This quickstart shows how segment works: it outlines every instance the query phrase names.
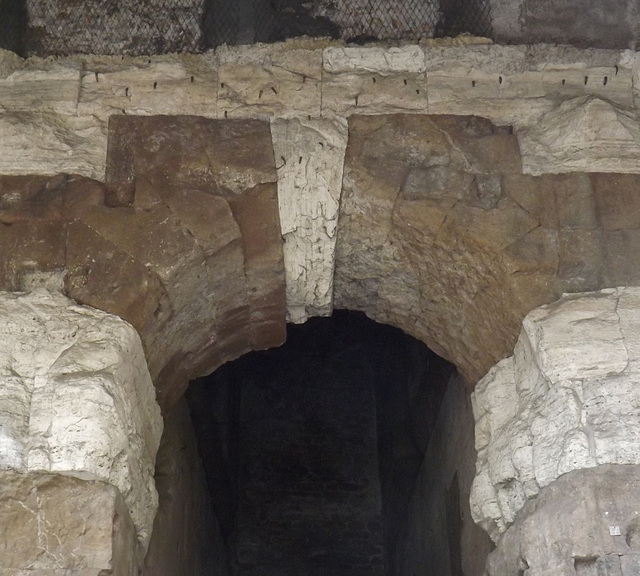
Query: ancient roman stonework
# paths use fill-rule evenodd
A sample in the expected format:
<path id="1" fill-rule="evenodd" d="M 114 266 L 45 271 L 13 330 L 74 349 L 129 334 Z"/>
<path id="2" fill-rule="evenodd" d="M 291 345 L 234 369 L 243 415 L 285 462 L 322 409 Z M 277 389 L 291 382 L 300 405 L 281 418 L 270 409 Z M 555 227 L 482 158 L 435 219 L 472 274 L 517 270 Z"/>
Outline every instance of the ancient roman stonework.
<path id="1" fill-rule="evenodd" d="M 157 506 L 157 497 L 153 475 L 162 426 L 160 412 L 138 334 L 131 326 L 117 317 L 101 311 L 77 305 L 62 295 L 43 290 L 27 293 L 0 293 L 0 334 L 3 345 L 0 354 L 2 385 L 0 389 L 0 469 L 33 476 L 34 486 L 39 484 L 35 473 L 58 474 L 105 482 L 117 488 L 127 506 L 121 514 L 130 515 L 142 549 L 146 551 Z M 95 483 L 93 490 L 103 492 Z"/>
<path id="2" fill-rule="evenodd" d="M 472 491 L 472 510 L 474 517 L 495 539 L 512 524 L 525 504 L 543 488 L 570 471 L 610 464 L 640 464 L 640 394 L 637 381 L 640 370 L 640 288 L 618 288 L 587 294 L 567 295 L 557 302 L 534 310 L 524 319 L 522 331 L 513 355 L 497 364 L 478 384 L 472 394 L 476 424 L 477 472 Z"/>
<path id="3" fill-rule="evenodd" d="M 13 338 L 19 320 L 6 325 L 7 342 L 1 407 L 3 469 L 12 491 L 1 508 L 39 544 L 38 521 L 52 517 L 39 495 L 41 488 L 61 500 L 82 490 L 104 503 L 99 546 L 88 531 L 82 576 L 133 565 L 140 560 L 124 543 L 135 531 L 142 551 L 148 539 L 155 499 L 150 474 L 160 432 L 150 380 L 165 415 L 177 404 L 189 380 L 249 351 L 280 345 L 287 322 L 330 313 L 334 306 L 356 309 L 416 336 L 456 365 L 470 389 L 484 374 L 475 396 L 479 458 L 473 503 L 476 517 L 500 544 L 489 565 L 496 576 L 544 566 L 531 527 L 539 523 L 546 543 L 561 538 L 549 525 L 563 491 L 584 480 L 585 494 L 596 494 L 601 484 L 599 465 L 638 465 L 637 360 L 637 289 L 615 289 L 640 284 L 640 137 L 637 118 L 640 60 L 636 51 L 588 50 L 546 46 L 496 46 L 467 39 L 426 45 L 356 47 L 322 40 L 296 40 L 281 44 L 220 49 L 206 54 L 128 59 L 91 56 L 26 61 L 0 51 L 0 288 L 11 292 L 2 306 L 17 306 L 28 330 L 57 345 L 41 371 L 40 340 Z M 625 511 L 619 522 L 627 543 L 589 549 L 577 536 L 548 563 L 589 575 L 618 562 L 623 575 L 633 574 L 638 529 Z M 7 567 L 49 569 L 49 552 L 70 571 L 77 568 L 63 537 L 60 546 L 21 560 L 6 548 Z M 96 360 L 89 354 L 106 340 L 74 319 L 78 316 L 104 326 L 121 338 Z M 127 320 L 139 332 L 142 348 L 131 327 L 44 291 L 42 286 Z M 612 471 L 620 481 L 607 497 L 631 502 L 620 467 Z M 568 293 L 604 289 L 610 290 L 540 308 Z M 177 498 L 170 509 L 180 515 L 189 499 Z M 510 359 L 524 317 L 533 310 Z M 80 525 L 90 503 L 69 526 Z M 47 312 L 52 307 L 66 311 L 60 318 Z M 164 550 L 148 566 L 171 556 Z M 75 441 L 90 424 L 94 433 Z M 145 381 L 140 397 L 133 383 Z"/>

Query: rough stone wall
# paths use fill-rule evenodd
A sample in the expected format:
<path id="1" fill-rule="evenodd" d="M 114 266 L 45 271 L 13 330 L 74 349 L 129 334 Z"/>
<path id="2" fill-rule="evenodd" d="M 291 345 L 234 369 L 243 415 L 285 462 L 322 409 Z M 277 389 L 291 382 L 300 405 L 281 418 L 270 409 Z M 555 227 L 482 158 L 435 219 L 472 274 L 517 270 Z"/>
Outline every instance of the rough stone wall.
<path id="1" fill-rule="evenodd" d="M 126 59 L 89 56 L 54 60 L 20 59 L 5 51 L 0 58 L 0 134 L 4 149 L 0 157 L 0 174 L 43 174 L 74 173 L 104 179 L 110 115 L 192 114 L 211 118 L 270 118 L 278 179 L 280 216 L 286 238 L 284 253 L 289 319 L 298 322 L 314 314 L 328 315 L 332 307 L 331 293 L 335 248 L 335 205 L 340 201 L 343 152 L 346 146 L 345 116 L 395 113 L 477 115 L 488 118 L 498 125 L 513 125 L 524 173 L 537 175 L 562 172 L 639 172 L 640 140 L 635 116 L 639 67 L 637 53 L 631 51 L 585 50 L 547 46 L 495 46 L 464 39 L 421 46 L 390 47 L 383 45 L 360 47 L 309 39 L 276 44 L 219 49 L 205 54 Z"/>
<path id="2" fill-rule="evenodd" d="M 522 331 L 513 355 L 497 364 L 476 386 L 473 396 L 476 424 L 477 472 L 472 493 L 473 518 L 484 527 L 494 540 L 513 523 L 528 500 L 534 498 L 542 488 L 569 471 L 611 464 L 640 464 L 640 401 L 637 380 L 640 369 L 640 344 L 637 339 L 640 328 L 640 290 L 636 288 L 619 288 L 588 294 L 567 295 L 557 302 L 534 310 L 524 319 Z"/>
<path id="3" fill-rule="evenodd" d="M 182 399 L 165 418 L 164 430 L 157 457 L 155 478 L 159 499 L 159 506 L 148 551 L 144 561 L 143 576 L 226 576 L 228 572 L 226 548 L 212 507 L 211 496 L 208 490 L 200 457 L 186 401 Z"/>
<path id="4" fill-rule="evenodd" d="M 486 557 L 493 547 L 488 537 L 473 521 L 469 505 L 469 495 L 474 474 L 474 468 L 468 464 L 475 458 L 473 427 L 473 417 L 469 395 L 464 382 L 459 376 L 453 375 L 448 383 L 443 401 L 423 459 L 401 535 L 392 574 L 403 576 L 409 574 L 449 574 L 453 576 L 482 576 Z"/>
<path id="5" fill-rule="evenodd" d="M 137 576 L 140 561 L 136 531 L 125 503 L 118 489 L 111 484 L 94 480 L 84 480 L 66 475 L 39 472 L 23 473 L 12 470 L 1 470 L 0 475 L 0 524 L 2 531 L 0 542 L 0 576 L 13 576 L 25 574 L 36 576 L 64 575 L 85 576 Z"/>
<path id="6" fill-rule="evenodd" d="M 284 337 L 285 303 L 281 242 L 276 193 L 276 176 L 268 123 L 252 120 L 227 123 L 190 117 L 162 117 L 150 118 L 119 116 L 112 118 L 107 185 L 81 177 L 62 175 L 53 178 L 0 176 L 2 207 L 0 242 L 11 250 L 2 251 L 0 286 L 8 290 L 26 289 L 35 273 L 57 277 L 66 294 L 80 302 L 120 315 L 139 330 L 162 408 L 167 411 L 185 390 L 189 378 L 209 373 L 225 361 L 252 349 L 279 345 Z"/>
<path id="7" fill-rule="evenodd" d="M 540 491 L 536 498 L 528 502 L 518 515 L 516 522 L 499 538 L 497 549 L 489 556 L 485 574 L 489 576 L 512 576 L 523 573 L 533 576 L 559 575 L 576 576 L 635 576 L 640 573 L 640 524 L 638 508 L 638 495 L 640 487 L 640 465 L 602 465 L 591 469 L 574 470 L 563 475 Z"/>
<path id="8" fill-rule="evenodd" d="M 157 506 L 157 495 L 153 479 L 153 472 L 162 426 L 159 410 L 138 335 L 131 326 L 115 316 L 73 303 L 62 295 L 41 290 L 28 293 L 0 293 L 0 332 L 3 345 L 0 354 L 0 468 L 25 474 L 38 472 L 64 474 L 87 480 L 100 480 L 115 486 L 121 493 L 135 526 L 142 551 L 146 551 Z"/>

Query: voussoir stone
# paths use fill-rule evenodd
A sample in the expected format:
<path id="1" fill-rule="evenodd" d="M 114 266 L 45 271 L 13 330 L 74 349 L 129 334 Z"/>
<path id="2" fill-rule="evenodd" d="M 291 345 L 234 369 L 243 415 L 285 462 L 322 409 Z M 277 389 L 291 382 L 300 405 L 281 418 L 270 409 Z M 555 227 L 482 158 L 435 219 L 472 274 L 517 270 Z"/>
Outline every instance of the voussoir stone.
<path id="1" fill-rule="evenodd" d="M 17 291 L 33 284 L 40 275 L 62 279 L 65 293 L 78 302 L 116 314 L 130 322 L 141 335 L 161 408 L 167 412 L 187 387 L 189 379 L 208 374 L 220 365 L 249 351 L 280 345 L 284 339 L 286 313 L 284 269 L 277 192 L 277 178 L 269 123 L 253 120 L 212 120 L 189 116 L 111 116 L 106 185 L 77 175 L 52 177 L 0 176 L 0 239 L 7 248 L 0 256 L 0 288 Z"/>

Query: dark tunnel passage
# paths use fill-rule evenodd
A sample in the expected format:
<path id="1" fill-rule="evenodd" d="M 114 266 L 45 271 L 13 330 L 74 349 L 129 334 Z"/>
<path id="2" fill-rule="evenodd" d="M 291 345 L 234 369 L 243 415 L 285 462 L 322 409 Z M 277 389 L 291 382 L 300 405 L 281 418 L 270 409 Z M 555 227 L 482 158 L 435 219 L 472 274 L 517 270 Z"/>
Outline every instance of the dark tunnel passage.
<path id="1" fill-rule="evenodd" d="M 278 349 L 252 353 L 191 384 L 187 398 L 211 498 L 224 544 L 228 574 L 235 576 L 299 575 L 318 576 L 357 576 L 431 574 L 458 576 L 475 573 L 463 570 L 463 516 L 460 477 L 467 483 L 475 462 L 468 456 L 473 426 L 466 421 L 461 432 L 457 418 L 471 419 L 467 394 L 453 366 L 431 352 L 425 345 L 392 327 L 377 324 L 358 312 L 337 311 L 331 318 L 315 318 L 302 325 L 289 325 L 287 343 Z M 482 555 L 466 543 L 466 556 Z"/>

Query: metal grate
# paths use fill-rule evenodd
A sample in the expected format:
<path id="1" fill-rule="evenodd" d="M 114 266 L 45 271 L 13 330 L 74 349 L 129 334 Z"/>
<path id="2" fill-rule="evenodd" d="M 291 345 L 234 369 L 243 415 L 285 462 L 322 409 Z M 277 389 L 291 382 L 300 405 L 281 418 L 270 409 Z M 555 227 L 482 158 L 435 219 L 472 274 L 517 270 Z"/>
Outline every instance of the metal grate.
<path id="1" fill-rule="evenodd" d="M 0 0 L 0 47 L 12 50 L 22 55 L 66 55 L 80 53 L 131 55 L 160 54 L 174 52 L 198 52 L 224 44 L 241 44 L 273 41 L 299 35 L 340 37 L 355 42 L 365 42 L 369 40 L 416 40 L 427 37 L 454 36 L 464 32 L 491 37 L 490 0 L 62 0 Z"/>
<path id="2" fill-rule="evenodd" d="M 316 0 L 314 10 L 315 15 L 327 18 L 339 26 L 343 39 L 361 41 L 379 39 L 402 39 L 417 40 L 421 38 L 434 36 L 441 14 L 438 0 Z"/>

